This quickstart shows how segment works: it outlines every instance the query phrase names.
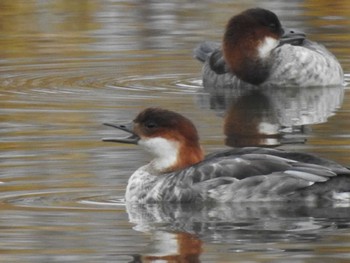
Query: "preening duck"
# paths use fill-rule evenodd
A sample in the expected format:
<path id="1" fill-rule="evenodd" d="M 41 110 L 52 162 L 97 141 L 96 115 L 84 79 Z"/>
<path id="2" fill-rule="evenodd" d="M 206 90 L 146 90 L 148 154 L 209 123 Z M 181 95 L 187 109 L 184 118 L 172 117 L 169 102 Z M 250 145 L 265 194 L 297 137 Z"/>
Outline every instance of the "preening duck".
<path id="1" fill-rule="evenodd" d="M 203 85 L 209 87 L 229 85 L 252 85 L 261 87 L 270 86 L 300 86 L 304 87 L 315 86 L 344 85 L 344 77 L 342 68 L 335 56 L 322 45 L 307 39 L 304 33 L 293 29 L 283 28 L 276 14 L 268 10 L 254 7 L 232 17 L 227 24 L 222 43 L 205 42 L 200 44 L 194 51 L 196 58 L 204 63 L 203 70 Z"/>

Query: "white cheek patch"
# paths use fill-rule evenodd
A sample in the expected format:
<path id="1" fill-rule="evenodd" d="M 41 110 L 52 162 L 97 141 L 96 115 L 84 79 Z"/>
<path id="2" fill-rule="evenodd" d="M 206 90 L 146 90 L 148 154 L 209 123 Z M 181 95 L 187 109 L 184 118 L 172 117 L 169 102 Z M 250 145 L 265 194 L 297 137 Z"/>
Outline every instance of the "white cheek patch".
<path id="1" fill-rule="evenodd" d="M 177 154 L 178 145 L 179 144 L 174 141 L 170 140 L 160 137 L 156 137 L 152 138 L 142 138 L 140 139 L 138 144 L 143 147 L 147 151 L 153 154 L 157 157 L 168 156 L 173 155 L 175 151 Z"/>
<path id="2" fill-rule="evenodd" d="M 178 154 L 179 150 L 179 143 L 174 141 L 159 137 L 153 138 L 141 138 L 138 143 L 141 146 L 148 152 L 155 156 L 153 163 L 155 166 L 155 168 L 160 170 L 165 169 L 174 165 L 177 161 Z"/>
<path id="3" fill-rule="evenodd" d="M 268 56 L 272 50 L 278 46 L 279 42 L 279 41 L 274 38 L 270 37 L 265 37 L 264 40 L 259 43 L 258 49 L 258 53 L 260 58 L 264 58 Z"/>

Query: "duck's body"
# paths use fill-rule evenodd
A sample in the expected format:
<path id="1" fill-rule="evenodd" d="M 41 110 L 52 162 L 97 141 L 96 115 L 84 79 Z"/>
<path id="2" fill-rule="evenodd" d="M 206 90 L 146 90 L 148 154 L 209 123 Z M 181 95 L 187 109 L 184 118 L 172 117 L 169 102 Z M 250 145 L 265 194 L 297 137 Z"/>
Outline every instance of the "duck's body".
<path id="1" fill-rule="evenodd" d="M 203 70 L 203 83 L 205 87 L 248 85 L 263 87 L 269 86 L 298 86 L 302 87 L 317 86 L 342 85 L 344 81 L 343 70 L 336 58 L 324 46 L 306 39 L 303 33 L 292 30 L 283 29 L 276 15 L 270 11 L 258 8 L 249 9 L 234 17 L 228 22 L 222 44 L 207 42 L 200 44 L 195 50 L 195 57 L 204 63 Z"/>
<path id="2" fill-rule="evenodd" d="M 175 112 L 154 108 L 149 108 L 140 113 L 131 126 L 110 124 L 106 124 L 131 133 L 131 137 L 122 139 L 104 139 L 108 141 L 131 143 L 136 143 L 144 147 L 156 157 L 150 163 L 137 169 L 129 179 L 125 197 L 127 202 L 143 203 L 162 202 L 201 202 L 205 201 L 224 202 L 269 201 L 282 201 L 313 200 L 320 198 L 331 199 L 347 195 L 343 193 L 350 192 L 350 170 L 334 162 L 309 154 L 270 149 L 251 147 L 229 150 L 209 155 L 204 158 L 203 153 L 199 145 L 197 132 L 191 121 Z"/>

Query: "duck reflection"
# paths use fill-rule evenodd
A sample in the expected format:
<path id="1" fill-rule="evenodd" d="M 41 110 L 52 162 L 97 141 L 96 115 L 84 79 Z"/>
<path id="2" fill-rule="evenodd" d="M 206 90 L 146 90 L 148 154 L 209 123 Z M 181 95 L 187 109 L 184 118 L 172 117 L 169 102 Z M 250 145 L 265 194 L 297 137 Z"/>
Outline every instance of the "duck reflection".
<path id="1" fill-rule="evenodd" d="M 343 219 L 350 216 L 349 204 L 342 206 L 330 202 L 319 204 L 273 202 L 269 203 L 263 202 L 251 202 L 247 203 L 213 204 L 208 203 L 194 204 L 165 203 L 149 204 L 145 205 L 126 203 L 130 222 L 135 223 L 134 230 L 150 234 L 151 240 L 138 255 L 133 255 L 133 262 L 153 262 L 159 260 L 163 262 L 200 262 L 199 258 L 203 250 L 204 243 L 221 244 L 233 244 L 238 251 L 256 251 L 255 244 L 260 243 L 264 244 L 289 241 L 293 242 L 307 240 L 317 240 L 322 238 L 327 229 L 349 228 L 349 224 L 344 224 Z"/>
<path id="2" fill-rule="evenodd" d="M 140 254 L 132 255 L 133 259 L 130 263 L 143 262 L 186 262 L 197 263 L 201 262 L 200 257 L 202 250 L 202 241 L 194 236 L 194 235 L 183 232 L 178 232 L 154 231 L 152 236 L 152 240 L 145 248 L 144 253 Z"/>
<path id="3" fill-rule="evenodd" d="M 219 115 L 224 117 L 224 133 L 226 136 L 226 145 L 234 147 L 253 146 L 277 146 L 281 144 L 292 143 L 305 143 L 309 125 L 314 124 L 324 123 L 340 107 L 343 100 L 344 90 L 342 86 L 301 88 L 297 87 L 278 87 L 256 88 L 251 86 L 223 87 L 204 87 L 205 94 L 201 97 L 200 102 L 201 106 L 215 110 Z"/>
<path id="4" fill-rule="evenodd" d="M 252 91 L 244 95 L 230 105 L 225 114 L 224 127 L 224 133 L 226 136 L 225 144 L 229 146 L 240 146 L 238 147 L 257 145 L 278 145 L 281 138 L 280 133 L 281 126 L 271 104 L 271 102 L 267 96 L 258 91 Z"/>

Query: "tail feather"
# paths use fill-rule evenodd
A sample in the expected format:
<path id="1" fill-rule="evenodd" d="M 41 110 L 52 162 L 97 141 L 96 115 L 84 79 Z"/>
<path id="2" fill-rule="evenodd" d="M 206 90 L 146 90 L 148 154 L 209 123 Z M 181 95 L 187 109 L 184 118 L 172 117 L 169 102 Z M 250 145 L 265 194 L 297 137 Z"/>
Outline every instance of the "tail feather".
<path id="1" fill-rule="evenodd" d="M 208 41 L 207 41 L 199 44 L 194 50 L 194 57 L 198 60 L 202 62 L 205 62 L 211 55 L 214 51 L 220 49 L 220 43 Z"/>

